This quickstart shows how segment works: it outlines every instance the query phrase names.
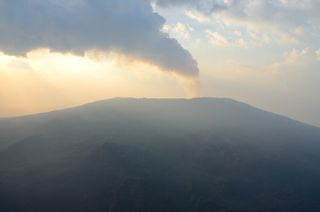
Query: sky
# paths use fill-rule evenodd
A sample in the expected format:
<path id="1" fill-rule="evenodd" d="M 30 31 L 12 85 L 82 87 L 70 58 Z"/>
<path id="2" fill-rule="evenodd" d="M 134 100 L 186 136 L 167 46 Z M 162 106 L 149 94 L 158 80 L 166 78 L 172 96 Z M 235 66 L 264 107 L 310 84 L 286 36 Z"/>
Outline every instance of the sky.
<path id="1" fill-rule="evenodd" d="M 206 96 L 232 98 L 272 112 L 280 114 L 320 127 L 320 0 L 120 0 L 0 0 L 0 117 L 5 117 L 44 112 L 79 105 L 93 101 L 115 97 L 186 98 Z"/>

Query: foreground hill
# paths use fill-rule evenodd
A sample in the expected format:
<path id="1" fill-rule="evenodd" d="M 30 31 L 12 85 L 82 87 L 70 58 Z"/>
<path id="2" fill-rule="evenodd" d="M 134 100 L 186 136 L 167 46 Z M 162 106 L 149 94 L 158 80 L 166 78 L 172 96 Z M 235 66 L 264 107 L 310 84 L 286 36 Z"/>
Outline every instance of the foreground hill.
<path id="1" fill-rule="evenodd" d="M 201 98 L 188 100 L 129 99 L 112 99 L 70 109 L 43 114 L 7 119 L 0 119 L 0 211 L 9 212 L 63 211 L 118 212 L 170 212 L 255 211 L 320 211 L 320 129 L 228 99 Z"/>

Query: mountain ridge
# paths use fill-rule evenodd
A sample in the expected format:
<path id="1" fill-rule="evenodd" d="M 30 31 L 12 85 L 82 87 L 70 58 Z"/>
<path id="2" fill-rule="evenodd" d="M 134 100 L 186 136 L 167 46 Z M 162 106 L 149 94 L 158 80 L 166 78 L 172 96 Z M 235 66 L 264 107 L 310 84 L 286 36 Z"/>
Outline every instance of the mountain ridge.
<path id="1" fill-rule="evenodd" d="M 222 97 L 205 97 L 183 98 L 151 98 L 143 97 L 139 98 L 131 97 L 114 97 L 114 98 L 98 100 L 96 101 L 78 105 L 70 107 L 59 109 L 38 113 L 6 117 L 0 117 L 0 121 L 5 121 L 23 118 L 31 118 L 37 116 L 44 116 L 58 113 L 63 112 L 67 112 L 73 110 L 83 109 L 93 107 L 110 103 L 117 101 L 138 101 L 142 102 L 147 101 L 160 101 L 158 102 L 165 101 L 211 101 L 229 103 L 236 104 L 248 107 L 252 109 L 258 110 L 262 112 L 267 113 L 281 117 L 301 124 L 308 125 L 312 127 L 320 129 L 320 127 L 289 117 L 285 115 L 280 114 L 263 109 L 260 108 L 247 103 L 230 98 Z"/>
<path id="2" fill-rule="evenodd" d="M 206 98 L 185 100 L 133 99 L 117 98 L 70 109 L 0 121 L 0 211 L 50 211 L 91 211 L 95 212 L 106 211 L 114 212 L 141 211 L 166 212 L 175 211 L 196 212 L 229 211 L 320 211 L 319 201 L 320 191 L 320 169 L 318 165 L 320 160 L 320 129 L 231 100 Z"/>

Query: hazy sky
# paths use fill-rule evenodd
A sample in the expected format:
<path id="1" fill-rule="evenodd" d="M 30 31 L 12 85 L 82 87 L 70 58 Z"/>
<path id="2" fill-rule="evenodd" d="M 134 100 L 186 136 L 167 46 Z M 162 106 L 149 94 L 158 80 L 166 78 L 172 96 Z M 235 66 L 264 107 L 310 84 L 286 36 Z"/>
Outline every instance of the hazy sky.
<path id="1" fill-rule="evenodd" d="M 7 116 L 41 112 L 72 106 L 101 99 L 119 96 L 148 97 L 183 97 L 202 96 L 225 97 L 233 98 L 273 112 L 279 113 L 306 122 L 320 126 L 320 0 L 141 0 L 22 0 L 16 1 L 0 0 L 0 116 Z"/>

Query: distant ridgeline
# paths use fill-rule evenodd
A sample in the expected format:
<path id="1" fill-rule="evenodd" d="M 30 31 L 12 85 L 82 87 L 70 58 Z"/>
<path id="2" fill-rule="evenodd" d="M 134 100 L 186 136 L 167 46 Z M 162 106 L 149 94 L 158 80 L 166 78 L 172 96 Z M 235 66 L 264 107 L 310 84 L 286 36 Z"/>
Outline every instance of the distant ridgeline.
<path id="1" fill-rule="evenodd" d="M 30 116 L 7 119 L 0 119 L 0 212 L 62 212 L 66 211 L 87 212 L 167 212 L 266 211 L 320 211 L 320 129 L 228 99 L 201 98 L 188 100 L 180 99 L 113 99 L 66 110 Z"/>

